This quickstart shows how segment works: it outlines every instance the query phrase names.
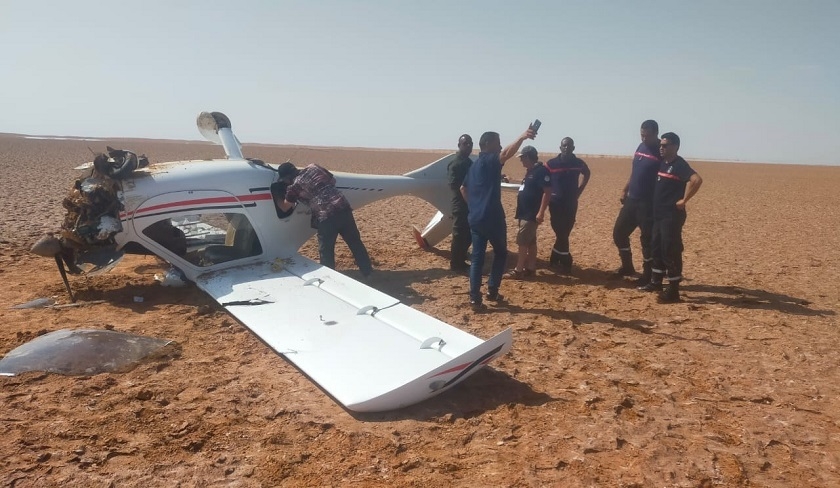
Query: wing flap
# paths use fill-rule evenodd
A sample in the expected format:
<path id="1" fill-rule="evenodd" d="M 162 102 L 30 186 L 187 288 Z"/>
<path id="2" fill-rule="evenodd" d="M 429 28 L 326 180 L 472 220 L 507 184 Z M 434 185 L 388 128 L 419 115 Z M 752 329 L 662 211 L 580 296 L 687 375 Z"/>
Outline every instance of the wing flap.
<path id="1" fill-rule="evenodd" d="M 490 359 L 506 352 L 510 346 L 510 330 L 487 342 L 402 304 L 396 299 L 300 256 L 295 256 L 280 269 L 268 262 L 232 268 L 198 277 L 197 284 L 278 353 L 282 354 L 348 409 L 358 411 L 384 411 L 416 403 L 447 389 L 471 374 Z M 495 349 L 493 354 L 477 363 L 478 359 Z"/>

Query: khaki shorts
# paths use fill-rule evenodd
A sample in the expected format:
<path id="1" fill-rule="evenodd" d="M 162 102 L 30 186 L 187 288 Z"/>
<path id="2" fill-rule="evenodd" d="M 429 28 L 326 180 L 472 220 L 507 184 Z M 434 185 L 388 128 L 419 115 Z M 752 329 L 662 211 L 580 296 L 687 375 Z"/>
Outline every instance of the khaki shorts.
<path id="1" fill-rule="evenodd" d="M 536 221 L 532 221 L 518 220 L 518 230 L 516 240 L 517 245 L 522 246 L 527 246 L 536 243 L 537 239 L 537 229 L 538 225 Z"/>

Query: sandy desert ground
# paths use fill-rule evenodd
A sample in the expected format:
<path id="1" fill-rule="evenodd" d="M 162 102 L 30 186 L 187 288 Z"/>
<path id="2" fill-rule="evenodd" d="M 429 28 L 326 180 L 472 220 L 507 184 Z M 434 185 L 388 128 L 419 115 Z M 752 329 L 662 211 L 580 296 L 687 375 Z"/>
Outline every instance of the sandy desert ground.
<path id="1" fill-rule="evenodd" d="M 153 161 L 223 157 L 221 148 L 206 143 L 139 140 L 36 140 L 0 134 L 0 355 L 54 329 L 103 328 L 171 339 L 181 345 L 180 355 L 144 363 L 128 373 L 75 376 L 35 373 L 0 378 L 0 479 L 5 487 L 274 486 L 731 486 L 840 487 L 840 336 L 837 313 L 840 308 L 840 167 L 691 162 L 706 182 L 690 205 L 686 228 L 684 302 L 666 306 L 610 274 L 619 264 L 611 236 L 620 190 L 630 171 L 628 158 L 586 157 L 594 176 L 582 199 L 572 244 L 577 269 L 571 279 L 541 270 L 535 280 L 502 283 L 507 302 L 480 315 L 466 308 L 468 279 L 448 272 L 448 239 L 434 253 L 417 250 L 409 225 L 423 225 L 434 211 L 429 204 L 407 197 L 376 203 L 355 212 L 378 273 L 372 285 L 431 315 L 486 339 L 509 326 L 515 331 L 512 351 L 452 390 L 426 402 L 397 411 L 364 415 L 348 413 L 195 287 L 164 288 L 152 277 L 167 267 L 153 257 L 129 256 L 109 275 L 70 278 L 79 300 L 105 302 L 76 308 L 10 309 L 15 305 L 44 296 L 68 302 L 53 261 L 27 253 L 30 245 L 45 232 L 56 229 L 64 213 L 61 201 L 79 173 L 71 169 L 108 145 L 145 152 Z M 445 153 L 246 145 L 245 154 L 271 162 L 320 163 L 333 170 L 400 174 L 438 158 Z M 339 271 L 356 272 L 348 250 L 338 243 Z M 552 238 L 546 226 L 540 236 L 541 256 L 546 259 Z M 557 141 L 535 141 L 546 159 Z M 516 159 L 507 171 L 515 181 L 523 174 Z M 512 216 L 515 195 L 504 194 L 506 207 Z M 303 254 L 317 257 L 311 240 Z"/>

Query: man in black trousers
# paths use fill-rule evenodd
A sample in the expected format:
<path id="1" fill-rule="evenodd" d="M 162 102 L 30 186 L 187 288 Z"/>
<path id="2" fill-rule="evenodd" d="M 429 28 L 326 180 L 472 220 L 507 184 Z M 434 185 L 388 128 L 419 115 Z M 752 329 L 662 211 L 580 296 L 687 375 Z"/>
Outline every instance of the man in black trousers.
<path id="1" fill-rule="evenodd" d="M 653 265 L 650 283 L 638 289 L 645 291 L 659 291 L 659 301 L 663 303 L 675 303 L 680 301 L 679 284 L 682 279 L 682 254 L 683 250 L 682 229 L 686 220 L 686 204 L 696 193 L 702 183 L 702 179 L 678 153 L 680 145 L 680 139 L 675 133 L 669 132 L 662 135 L 660 142 L 660 154 L 663 160 L 660 164 L 654 193 L 653 208 L 654 223 L 652 245 Z M 663 277 L 667 272 L 668 288 L 663 291 Z"/>

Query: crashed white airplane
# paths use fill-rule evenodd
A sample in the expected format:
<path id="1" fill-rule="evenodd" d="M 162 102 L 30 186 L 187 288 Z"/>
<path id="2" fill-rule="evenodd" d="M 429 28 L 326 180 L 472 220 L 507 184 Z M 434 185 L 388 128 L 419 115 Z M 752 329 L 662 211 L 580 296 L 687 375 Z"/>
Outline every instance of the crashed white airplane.
<path id="1" fill-rule="evenodd" d="M 204 112 L 199 115 L 197 125 L 204 137 L 223 146 L 228 159 L 172 162 L 151 165 L 131 152 L 108 149 L 111 158 L 102 155 L 95 161 L 91 177 L 80 181 L 75 191 L 77 199 L 109 191 L 115 196 L 110 215 L 85 216 L 84 205 L 65 202 L 65 207 L 80 214 L 66 220 L 61 236 L 44 238 L 32 248 L 34 253 L 55 258 L 72 299 L 65 271 L 78 272 L 89 256 L 119 253 L 153 253 L 175 266 L 278 353 L 289 360 L 347 409 L 360 412 L 386 411 L 414 404 L 451 388 L 511 348 L 512 334 L 510 328 L 485 341 L 414 309 L 389 296 L 297 254 L 300 246 L 312 236 L 309 207 L 301 203 L 288 216 L 277 211 L 272 194 L 277 169 L 261 161 L 245 159 L 225 114 Z M 442 209 L 448 208 L 447 166 L 453 154 L 402 176 L 366 175 L 334 172 L 337 184 L 354 209 L 383 198 L 407 194 L 419 197 Z M 439 213 L 422 232 L 414 230 L 419 243 L 432 246 L 448 235 L 452 223 Z"/>

